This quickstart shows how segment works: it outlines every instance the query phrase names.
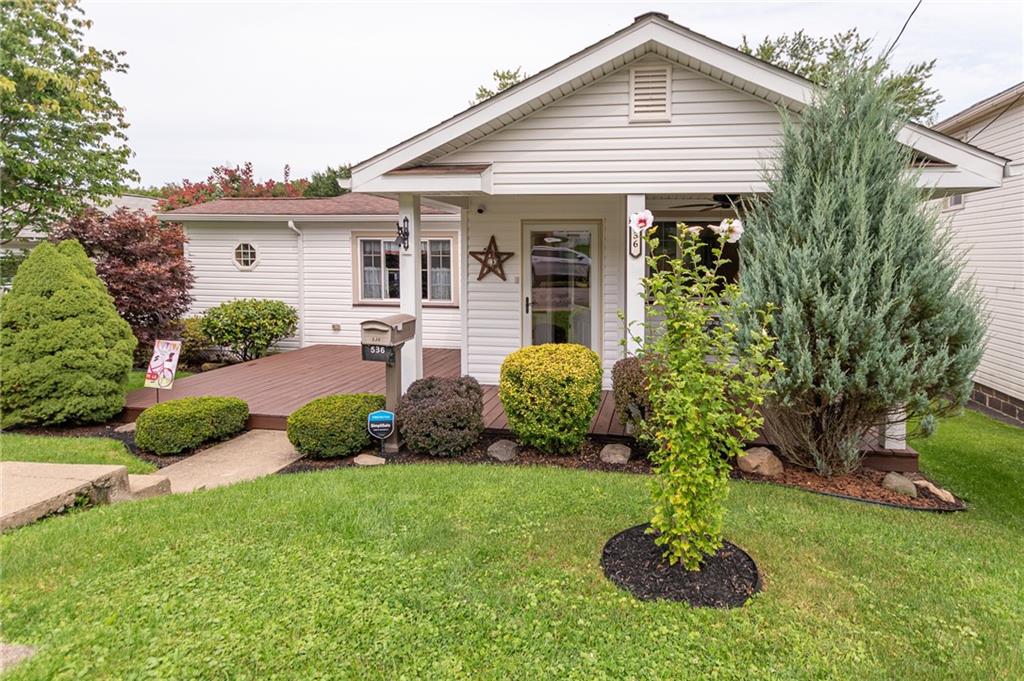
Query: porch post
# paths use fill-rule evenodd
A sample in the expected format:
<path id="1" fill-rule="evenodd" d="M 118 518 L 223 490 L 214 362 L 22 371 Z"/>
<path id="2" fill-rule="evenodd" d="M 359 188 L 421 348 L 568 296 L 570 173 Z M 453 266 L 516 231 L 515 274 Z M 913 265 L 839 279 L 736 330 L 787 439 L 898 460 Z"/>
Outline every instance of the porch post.
<path id="1" fill-rule="evenodd" d="M 421 262 L 420 249 L 421 215 L 419 194 L 399 194 L 399 224 L 404 224 L 404 220 L 408 218 L 409 236 L 408 249 L 400 251 L 400 312 L 416 316 L 417 329 L 413 339 L 405 343 L 401 351 L 401 387 L 403 395 L 412 382 L 423 377 L 422 345 L 423 323 L 421 292 Z"/>
<path id="2" fill-rule="evenodd" d="M 901 450 L 907 448 L 907 434 L 905 418 L 905 412 L 901 409 L 890 414 L 884 422 L 879 427 L 878 446 L 884 449 L 892 449 Z"/>
<path id="3" fill-rule="evenodd" d="M 630 355 L 635 354 L 640 347 L 640 342 L 633 337 L 639 336 L 641 342 L 645 333 L 644 326 L 646 301 L 644 294 L 643 280 L 645 273 L 645 249 L 642 244 L 640 257 L 635 257 L 631 254 L 629 241 L 631 237 L 628 222 L 630 215 L 646 208 L 646 194 L 631 194 L 626 196 L 626 209 L 622 224 L 619 228 L 625 241 L 625 307 L 624 312 L 626 328 L 626 353 Z"/>

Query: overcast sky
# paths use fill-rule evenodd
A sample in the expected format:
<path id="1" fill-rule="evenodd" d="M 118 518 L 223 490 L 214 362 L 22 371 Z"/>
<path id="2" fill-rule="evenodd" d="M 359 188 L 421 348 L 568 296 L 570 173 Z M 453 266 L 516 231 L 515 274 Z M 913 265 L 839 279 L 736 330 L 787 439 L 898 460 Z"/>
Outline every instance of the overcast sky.
<path id="1" fill-rule="evenodd" d="M 843 3 L 747 2 L 476 3 L 110 2 L 91 0 L 83 5 L 95 24 L 87 39 L 92 45 L 127 51 L 128 74 L 110 76 L 113 93 L 127 111 L 134 165 L 145 185 L 205 177 L 213 164 L 252 161 L 260 178 L 279 177 L 286 162 L 296 178 L 327 165 L 359 161 L 462 110 L 495 68 L 520 66 L 532 74 L 631 23 L 634 16 L 649 11 L 664 11 L 675 21 L 728 44 L 738 44 L 745 33 L 753 39 L 801 29 L 824 36 L 855 26 L 882 45 L 894 40 L 914 1 Z M 939 108 L 940 119 L 1024 79 L 1024 19 L 1021 2 L 943 2 L 924 0 L 893 55 L 897 65 L 933 58 L 938 60 L 933 83 L 946 98 Z"/>

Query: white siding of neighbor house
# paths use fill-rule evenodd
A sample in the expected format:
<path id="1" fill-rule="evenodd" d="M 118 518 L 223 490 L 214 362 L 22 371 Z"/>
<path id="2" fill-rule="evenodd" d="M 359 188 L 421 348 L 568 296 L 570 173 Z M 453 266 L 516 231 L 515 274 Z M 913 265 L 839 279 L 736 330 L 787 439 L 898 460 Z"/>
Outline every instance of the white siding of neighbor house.
<path id="1" fill-rule="evenodd" d="M 605 370 L 605 387 L 610 389 L 610 369 L 622 353 L 623 325 L 617 314 L 622 307 L 625 224 L 625 201 L 623 196 L 521 196 L 517 197 L 491 197 L 471 205 L 468 213 L 468 245 L 464 260 L 468 278 L 467 329 L 466 347 L 468 371 L 483 384 L 498 384 L 501 361 L 523 345 L 524 302 L 523 221 L 592 221 L 600 224 L 599 236 L 600 270 L 592 275 L 598 315 L 599 338 L 593 339 Z M 468 256 L 468 251 L 484 250 L 493 234 L 501 251 L 512 251 L 515 255 L 504 264 L 505 281 L 492 274 L 478 281 L 479 263 Z M 481 215 L 476 210 L 480 204 L 485 208 Z"/>
<path id="2" fill-rule="evenodd" d="M 1001 187 L 965 195 L 962 209 L 943 210 L 941 215 L 951 226 L 956 244 L 967 252 L 966 270 L 973 278 L 984 301 L 988 318 L 988 331 L 984 356 L 975 377 L 976 382 L 1024 400 L 1024 176 L 1005 177 Z M 971 144 L 1014 161 L 1024 160 L 1024 101 L 1020 101 L 992 122 L 1002 108 L 961 128 L 942 131 L 951 136 L 970 139 Z"/>
<path id="3" fill-rule="evenodd" d="M 189 241 L 186 250 L 194 275 L 192 314 L 199 314 L 223 302 L 239 298 L 264 298 L 281 300 L 295 307 L 299 305 L 297 236 L 282 222 L 212 222 L 186 224 Z M 305 270 L 304 275 L 305 300 L 304 337 L 306 345 L 326 343 L 357 345 L 360 341 L 359 323 L 365 319 L 399 312 L 397 305 L 353 305 L 353 232 L 392 235 L 391 222 L 353 223 L 297 223 L 303 233 Z M 442 307 L 425 306 L 419 328 L 425 348 L 459 348 L 461 344 L 460 308 L 452 306 Z M 256 244 L 260 261 L 253 271 L 241 271 L 234 265 L 233 250 L 240 241 Z M 424 223 L 424 235 L 453 236 L 455 253 L 459 253 L 458 218 L 449 221 Z M 280 343 L 282 349 L 298 348 L 298 336 Z M 333 330 L 334 323 L 340 325 L 340 331 Z"/>
<path id="4" fill-rule="evenodd" d="M 458 164 L 493 163 L 493 194 L 551 194 L 691 192 L 723 192 L 760 183 L 763 164 L 774 153 L 782 119 L 774 106 L 678 64 L 672 64 L 672 114 L 670 122 L 631 122 L 629 118 L 629 67 L 622 68 L 587 87 L 434 162 Z M 669 63 L 656 57 L 645 57 L 630 66 Z"/>

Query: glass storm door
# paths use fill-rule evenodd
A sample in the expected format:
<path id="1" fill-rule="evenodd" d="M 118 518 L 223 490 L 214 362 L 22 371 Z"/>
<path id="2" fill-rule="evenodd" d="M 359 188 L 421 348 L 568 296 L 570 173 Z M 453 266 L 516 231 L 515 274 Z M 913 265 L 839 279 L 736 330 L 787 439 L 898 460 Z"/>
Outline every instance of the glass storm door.
<path id="1" fill-rule="evenodd" d="M 526 344 L 561 343 L 576 343 L 592 348 L 594 300 L 593 295 L 596 229 L 588 225 L 567 225 L 562 230 L 551 224 L 544 226 L 527 226 L 525 230 L 526 251 L 530 254 L 526 275 L 525 328 Z"/>

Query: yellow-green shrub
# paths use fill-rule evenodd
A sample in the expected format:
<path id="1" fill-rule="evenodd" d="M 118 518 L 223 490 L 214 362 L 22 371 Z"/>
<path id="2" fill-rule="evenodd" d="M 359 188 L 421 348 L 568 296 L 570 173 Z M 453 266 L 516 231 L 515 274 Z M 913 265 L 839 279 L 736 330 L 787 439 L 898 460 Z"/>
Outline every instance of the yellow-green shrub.
<path id="1" fill-rule="evenodd" d="M 202 396 L 181 398 L 158 404 L 144 410 L 136 420 L 135 442 L 140 449 L 160 455 L 175 454 L 194 449 L 208 442 L 225 439 L 243 430 L 249 417 L 249 410 L 246 401 L 233 397 Z"/>
<path id="2" fill-rule="evenodd" d="M 586 437 L 589 425 L 599 404 L 601 391 L 602 371 L 599 356 L 587 347 L 574 344 L 545 344 L 521 348 L 506 357 L 501 367 L 499 392 L 510 429 L 523 444 L 551 453 L 569 453 L 579 449 Z"/>

